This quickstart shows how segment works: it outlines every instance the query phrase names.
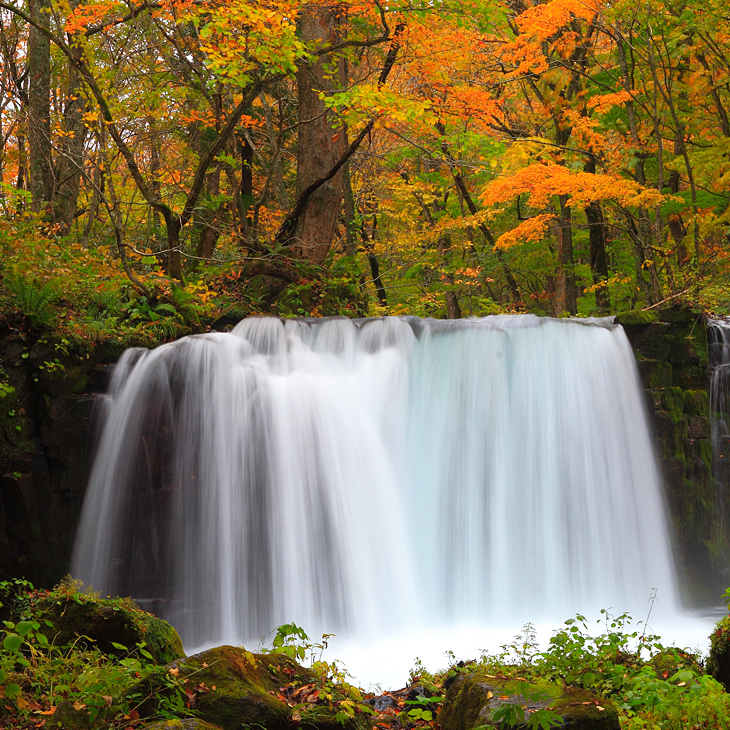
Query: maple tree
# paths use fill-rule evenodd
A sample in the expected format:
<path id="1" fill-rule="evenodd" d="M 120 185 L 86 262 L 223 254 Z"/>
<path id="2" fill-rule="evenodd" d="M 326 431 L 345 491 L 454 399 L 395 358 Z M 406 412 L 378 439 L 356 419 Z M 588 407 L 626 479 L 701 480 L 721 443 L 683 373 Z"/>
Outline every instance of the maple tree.
<path id="1" fill-rule="evenodd" d="M 192 301 L 209 320 L 226 310 L 299 314 L 411 313 L 453 317 L 503 311 L 586 314 L 650 307 L 685 299 L 719 311 L 728 306 L 722 278 L 727 268 L 728 82 L 728 19 L 721 3 L 613 2 L 589 0 L 383 4 L 377 0 L 228 2 L 72 0 L 0 1 L 0 175 L 8 271 L 34 273 L 38 287 L 69 274 L 33 263 L 41 239 L 72 252 L 93 251 L 120 304 L 107 310 L 118 319 L 136 295 L 180 313 Z M 116 268 L 130 284 L 107 274 Z"/>

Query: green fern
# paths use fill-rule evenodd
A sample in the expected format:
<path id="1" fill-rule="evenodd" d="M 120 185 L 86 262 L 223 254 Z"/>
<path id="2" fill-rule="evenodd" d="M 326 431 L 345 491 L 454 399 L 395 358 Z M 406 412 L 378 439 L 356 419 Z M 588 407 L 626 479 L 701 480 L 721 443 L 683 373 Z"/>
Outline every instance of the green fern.
<path id="1" fill-rule="evenodd" d="M 26 317 L 30 320 L 33 326 L 46 322 L 48 318 L 48 307 L 56 300 L 56 293 L 53 285 L 49 282 L 42 285 L 19 274 L 11 274 L 5 278 L 5 284 L 9 290 L 16 308 Z"/>

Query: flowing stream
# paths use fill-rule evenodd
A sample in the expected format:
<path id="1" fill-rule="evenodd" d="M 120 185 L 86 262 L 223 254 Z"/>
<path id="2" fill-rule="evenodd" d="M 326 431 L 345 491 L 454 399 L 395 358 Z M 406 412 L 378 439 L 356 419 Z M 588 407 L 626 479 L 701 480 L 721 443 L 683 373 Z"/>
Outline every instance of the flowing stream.
<path id="1" fill-rule="evenodd" d="M 245 319 L 231 332 L 192 336 L 152 350 L 129 349 L 117 365 L 106 401 L 105 421 L 74 549 L 72 573 L 105 594 L 132 595 L 177 626 L 187 649 L 218 643 L 255 643 L 278 625 L 294 621 L 314 637 L 323 631 L 364 642 L 409 631 L 465 626 L 518 626 L 525 621 L 562 621 L 578 611 L 586 614 L 607 608 L 645 613 L 649 594 L 657 589 L 663 611 L 675 612 L 677 591 L 662 494 L 631 348 L 621 327 L 604 320 L 577 322 L 522 315 L 449 322 L 410 318 L 297 320 Z"/>

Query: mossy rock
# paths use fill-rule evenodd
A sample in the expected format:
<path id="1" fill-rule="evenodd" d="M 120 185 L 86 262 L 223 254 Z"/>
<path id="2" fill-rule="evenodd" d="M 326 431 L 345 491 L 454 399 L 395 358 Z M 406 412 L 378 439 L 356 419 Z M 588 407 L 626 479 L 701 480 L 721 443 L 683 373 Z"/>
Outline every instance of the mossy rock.
<path id="1" fill-rule="evenodd" d="M 27 597 L 28 608 L 36 620 L 50 621 L 53 627 L 41 626 L 49 641 L 58 646 L 77 644 L 93 646 L 108 654 L 120 655 L 126 653 L 112 645 L 115 643 L 132 649 L 138 644 L 144 642 L 147 650 L 158 664 L 165 664 L 185 656 L 181 640 L 176 630 L 167 622 L 142 610 L 130 599 L 103 599 L 81 593 L 66 593 L 60 589 L 49 592 L 36 592 Z"/>
<path id="2" fill-rule="evenodd" d="M 726 616 L 717 623 L 713 632 L 710 637 L 710 650 L 706 664 L 706 669 L 708 673 L 725 687 L 726 691 L 730 690 L 730 616 Z"/>
<path id="3" fill-rule="evenodd" d="M 436 719 L 444 730 L 471 730 L 483 726 L 500 726 L 493 718 L 495 711 L 507 704 L 520 704 L 524 709 L 526 719 L 532 712 L 548 708 L 562 717 L 563 723 L 562 727 L 571 730 L 620 730 L 617 710 L 611 702 L 595 696 L 585 690 L 553 684 L 538 684 L 494 677 L 480 671 L 458 677 L 449 689 Z"/>
<path id="4" fill-rule="evenodd" d="M 697 656 L 689 652 L 678 649 L 671 648 L 660 652 L 652 657 L 649 663 L 654 670 L 664 679 L 668 679 L 677 672 L 681 670 L 690 670 L 702 675 L 703 671 L 699 663 Z"/>
<path id="5" fill-rule="evenodd" d="M 77 710 L 70 701 L 62 701 L 56 706 L 54 714 L 49 716 L 44 727 L 48 730 L 103 730 L 109 727 L 109 723 L 102 713 L 92 721 L 87 710 L 82 708 Z"/>
<path id="6" fill-rule="evenodd" d="M 659 317 L 656 310 L 632 310 L 617 314 L 614 319 L 616 323 L 623 325 L 648 325 L 659 321 Z"/>
<path id="7" fill-rule="evenodd" d="M 173 674 L 185 683 L 186 693 L 199 718 L 224 730 L 238 730 L 243 726 L 260 727 L 269 730 L 283 730 L 299 724 L 318 730 L 365 730 L 370 727 L 369 717 L 358 705 L 357 690 L 328 682 L 311 670 L 300 666 L 290 657 L 280 654 L 255 654 L 241 647 L 221 646 L 170 663 L 162 671 Z M 149 698 L 138 708 L 142 718 L 156 712 L 158 701 L 170 691 L 160 677 L 152 675 L 131 691 L 136 694 L 141 693 Z M 354 717 L 336 717 L 346 707 L 354 712 Z"/>

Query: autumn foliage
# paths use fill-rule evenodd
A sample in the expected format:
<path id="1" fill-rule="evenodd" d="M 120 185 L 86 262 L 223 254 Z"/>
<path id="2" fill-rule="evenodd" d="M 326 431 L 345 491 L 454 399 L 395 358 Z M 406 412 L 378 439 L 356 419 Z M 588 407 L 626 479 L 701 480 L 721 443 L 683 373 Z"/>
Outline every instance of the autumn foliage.
<path id="1" fill-rule="evenodd" d="M 690 4 L 588 0 L 382 4 L 376 0 L 334 2 L 185 0 L 142 2 L 44 0 L 34 3 L 3 1 L 0 5 L 2 56 L 0 110 L 0 230 L 6 293 L 24 276 L 36 287 L 77 288 L 77 297 L 58 295 L 60 325 L 80 332 L 121 326 L 142 297 L 147 309 L 133 321 L 156 336 L 171 336 L 226 314 L 414 314 L 455 317 L 505 311 L 588 315 L 688 301 L 719 313 L 730 308 L 724 282 L 728 264 L 728 180 L 730 176 L 729 20 L 720 0 Z"/>

